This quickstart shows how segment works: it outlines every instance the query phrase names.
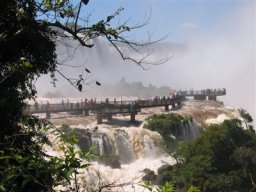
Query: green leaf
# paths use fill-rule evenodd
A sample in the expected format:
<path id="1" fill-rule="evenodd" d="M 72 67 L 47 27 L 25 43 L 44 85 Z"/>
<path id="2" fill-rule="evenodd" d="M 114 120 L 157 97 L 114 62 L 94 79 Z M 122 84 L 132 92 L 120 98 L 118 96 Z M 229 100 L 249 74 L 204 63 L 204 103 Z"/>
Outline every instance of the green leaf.
<path id="1" fill-rule="evenodd" d="M 82 89 L 82 84 L 79 84 L 78 87 L 78 89 L 81 93 Z"/>
<path id="2" fill-rule="evenodd" d="M 108 22 L 115 17 L 111 16 L 108 16 L 107 18 L 107 22 Z"/>
<path id="3" fill-rule="evenodd" d="M 0 160 L 5 159 L 11 159 L 13 157 L 11 156 L 0 156 Z"/>
<path id="4" fill-rule="evenodd" d="M 65 170 L 64 169 L 63 175 L 62 175 L 66 181 L 70 183 L 70 178 L 74 171 L 74 170 L 69 168 Z"/>
<path id="5" fill-rule="evenodd" d="M 89 0 L 82 0 L 82 1 L 86 6 L 88 4 Z"/>
<path id="6" fill-rule="evenodd" d="M 86 168 L 90 166 L 92 164 L 83 164 L 78 168 Z"/>
<path id="7" fill-rule="evenodd" d="M 6 191 L 6 190 L 3 185 L 4 184 L 0 183 L 0 191 Z"/>
<path id="8" fill-rule="evenodd" d="M 153 189 L 149 184 L 146 183 L 138 185 L 144 188 L 149 190 L 150 191 L 154 190 Z"/>
<path id="9" fill-rule="evenodd" d="M 188 190 L 187 192 L 200 192 L 200 191 L 197 187 L 191 186 Z"/>
<path id="10" fill-rule="evenodd" d="M 23 67 L 28 68 L 33 68 L 33 66 L 30 62 L 26 61 L 23 63 Z"/>
<path id="11" fill-rule="evenodd" d="M 62 18 L 66 17 L 65 16 L 63 12 L 60 12 L 60 17 Z"/>

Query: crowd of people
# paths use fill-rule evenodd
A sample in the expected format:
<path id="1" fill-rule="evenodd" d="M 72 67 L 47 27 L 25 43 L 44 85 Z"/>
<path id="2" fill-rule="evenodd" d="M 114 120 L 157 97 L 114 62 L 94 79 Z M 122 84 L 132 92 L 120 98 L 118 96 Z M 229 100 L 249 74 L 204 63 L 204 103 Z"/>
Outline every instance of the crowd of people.
<path id="1" fill-rule="evenodd" d="M 226 95 L 226 89 L 224 88 L 220 89 L 204 89 L 197 91 L 196 91 L 192 89 L 188 91 L 188 90 L 183 91 L 181 90 L 177 92 L 177 94 L 182 96 L 193 95 L 191 96 L 196 95 L 207 95 L 205 96 L 210 95 Z"/>
<path id="2" fill-rule="evenodd" d="M 54 103 L 50 105 L 49 101 L 46 101 L 46 103 L 41 102 L 40 104 L 36 101 L 35 100 L 34 107 L 34 111 L 48 111 L 51 109 L 75 109 L 86 108 L 90 105 L 97 104 L 112 104 L 116 106 L 127 106 L 132 109 L 136 106 L 139 105 L 159 104 L 163 103 L 184 97 L 184 96 L 201 95 L 225 95 L 226 93 L 226 89 L 224 88 L 222 89 L 204 89 L 199 91 L 195 91 L 192 89 L 188 91 L 173 91 L 168 95 L 170 96 L 161 96 L 163 97 L 158 96 L 152 97 L 151 100 L 144 100 L 140 98 L 136 100 L 130 101 L 123 101 L 121 97 L 120 101 L 115 98 L 111 101 L 107 98 L 106 97 L 105 101 L 100 100 L 98 103 L 96 98 L 89 98 L 91 99 L 85 98 L 85 99 L 78 102 L 78 101 L 74 103 L 69 101 L 69 99 L 64 100 L 63 98 L 59 104 Z M 33 110 L 30 105 L 28 105 L 27 110 Z"/>

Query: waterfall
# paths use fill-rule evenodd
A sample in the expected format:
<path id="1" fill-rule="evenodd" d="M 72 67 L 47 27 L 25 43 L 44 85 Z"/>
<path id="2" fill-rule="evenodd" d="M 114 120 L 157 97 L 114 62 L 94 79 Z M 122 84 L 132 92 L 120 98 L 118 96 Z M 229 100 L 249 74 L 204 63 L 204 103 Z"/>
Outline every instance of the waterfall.
<path id="1" fill-rule="evenodd" d="M 93 131 L 95 130 L 81 129 L 77 129 L 77 134 L 79 138 L 79 143 L 77 144 L 81 147 L 80 148 L 85 150 L 92 146 L 96 146 L 96 147 L 93 152 L 98 155 L 109 154 L 113 153 L 113 149 L 112 142 L 113 142 L 105 133 L 97 132 Z"/>
<path id="2" fill-rule="evenodd" d="M 93 132 L 92 133 L 90 136 L 91 143 L 90 146 L 92 145 L 96 146 L 95 153 L 101 155 L 105 154 L 112 153 L 111 141 L 107 136 L 107 135 L 103 133 Z"/>
<path id="3" fill-rule="evenodd" d="M 97 130 L 93 129 L 75 129 L 79 138 L 79 142 L 78 144 L 80 148 L 85 150 L 94 145 L 96 148 L 93 153 L 103 156 L 101 155 L 117 156 L 120 163 L 123 164 L 128 164 L 134 162 L 137 158 L 151 157 L 155 157 L 158 155 L 163 153 L 163 141 L 161 137 L 157 132 L 153 132 L 149 130 L 141 128 L 134 127 L 124 128 L 107 129 L 101 128 Z"/>
<path id="4" fill-rule="evenodd" d="M 116 150 L 116 154 L 119 156 L 121 164 L 122 163 L 129 163 L 135 160 L 136 158 L 136 153 L 135 155 L 134 150 L 131 142 L 128 133 L 123 130 L 117 130 L 115 133 L 115 138 Z"/>
<path id="5" fill-rule="evenodd" d="M 146 157 L 147 156 L 155 156 L 157 153 L 157 149 L 159 149 L 155 146 L 154 142 L 155 141 L 148 136 L 149 135 L 144 135 L 143 139 L 144 145 L 144 149 Z"/>
<path id="6" fill-rule="evenodd" d="M 198 137 L 199 137 L 200 133 L 198 124 L 193 120 L 191 122 L 189 119 L 188 124 L 189 128 L 190 126 L 190 137 L 188 137 L 194 139 Z"/>
<path id="7" fill-rule="evenodd" d="M 95 148 L 97 154 L 102 155 L 103 155 L 105 151 L 104 152 L 103 138 L 102 136 L 104 135 L 96 135 L 96 133 L 94 137 L 91 137 L 91 141 L 92 145 L 96 146 L 96 150 Z"/>
<path id="8" fill-rule="evenodd" d="M 180 135 L 176 135 L 179 137 L 183 139 L 194 139 L 198 137 L 199 135 L 199 128 L 195 121 L 193 120 L 188 120 L 187 122 L 183 123 L 181 123 L 179 129 L 182 130 L 178 133 L 180 133 Z"/>

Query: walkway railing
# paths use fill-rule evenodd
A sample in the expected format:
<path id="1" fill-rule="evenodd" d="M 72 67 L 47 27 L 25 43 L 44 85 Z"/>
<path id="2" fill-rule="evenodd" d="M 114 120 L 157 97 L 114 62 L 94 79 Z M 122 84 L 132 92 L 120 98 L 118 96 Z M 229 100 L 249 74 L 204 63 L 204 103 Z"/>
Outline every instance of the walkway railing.
<path id="1" fill-rule="evenodd" d="M 195 100 L 206 100 L 208 97 L 208 100 L 216 100 L 216 97 L 219 96 L 226 95 L 226 89 L 202 89 L 204 90 L 196 91 L 192 90 L 186 91 L 178 91 L 174 93 L 168 97 L 155 97 L 151 99 L 145 100 L 137 99 L 139 100 L 125 101 L 117 101 L 114 99 L 113 101 L 109 101 L 109 99 L 106 99 L 105 102 L 96 102 L 96 100 L 85 100 L 84 102 L 68 103 L 70 102 L 64 103 L 64 102 L 57 104 L 51 104 L 48 102 L 45 104 L 40 104 L 37 102 L 33 105 L 27 105 L 24 110 L 24 113 L 31 114 L 42 113 L 46 113 L 47 118 L 50 118 L 50 113 L 67 112 L 76 112 L 83 113 L 89 116 L 89 111 L 92 113 L 101 115 L 104 114 L 109 114 L 109 115 L 113 114 L 124 113 L 137 114 L 142 108 L 159 107 L 164 106 L 166 111 L 169 110 L 170 104 L 174 108 L 176 106 L 180 106 L 181 102 L 188 96 L 193 96 Z"/>
<path id="2" fill-rule="evenodd" d="M 175 93 L 181 96 L 195 96 L 199 95 L 206 96 L 219 96 L 226 95 L 226 89 L 224 88 L 222 89 L 211 89 L 195 90 L 190 90 L 182 91 L 178 91 Z"/>
<path id="3" fill-rule="evenodd" d="M 58 112 L 62 112 L 79 111 L 88 110 L 96 112 L 99 111 L 108 111 L 113 110 L 123 112 L 127 111 L 128 112 L 133 111 L 130 109 L 136 108 L 136 109 L 153 107 L 171 105 L 174 103 L 177 103 L 182 101 L 182 97 L 170 98 L 166 98 L 162 97 L 164 98 L 156 98 L 149 100 L 143 100 L 121 101 L 112 101 L 96 103 L 93 103 L 89 102 L 87 103 L 83 102 L 78 103 L 49 104 L 51 103 L 43 104 L 36 103 L 33 105 L 27 105 L 24 110 L 25 113 L 33 114 L 34 113 L 43 113 L 52 112 L 50 113 Z M 125 109 L 129 109 L 130 110 L 125 110 Z"/>

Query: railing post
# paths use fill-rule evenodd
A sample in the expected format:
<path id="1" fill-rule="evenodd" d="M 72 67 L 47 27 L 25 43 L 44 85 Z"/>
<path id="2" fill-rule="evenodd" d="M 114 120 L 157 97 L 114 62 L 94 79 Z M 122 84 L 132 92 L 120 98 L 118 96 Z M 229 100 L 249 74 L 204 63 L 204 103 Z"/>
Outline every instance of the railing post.
<path id="1" fill-rule="evenodd" d="M 84 110 L 84 115 L 87 116 L 89 116 L 89 110 L 87 109 Z"/>
<path id="2" fill-rule="evenodd" d="M 209 95 L 208 98 L 208 100 L 215 101 L 216 101 L 216 96 L 214 95 Z"/>
<path id="3" fill-rule="evenodd" d="M 135 121 L 135 113 L 131 113 L 130 116 L 130 121 L 134 123 Z"/>
<path id="4" fill-rule="evenodd" d="M 206 96 L 204 95 L 194 95 L 194 100 L 206 100 Z"/>
<path id="5" fill-rule="evenodd" d="M 51 117 L 50 111 L 46 111 L 46 119 L 50 119 Z"/>
<path id="6" fill-rule="evenodd" d="M 112 114 L 108 114 L 107 117 L 107 118 L 110 122 L 112 119 Z"/>
<path id="7" fill-rule="evenodd" d="M 100 112 L 97 116 L 97 124 L 102 124 L 102 114 Z"/>

